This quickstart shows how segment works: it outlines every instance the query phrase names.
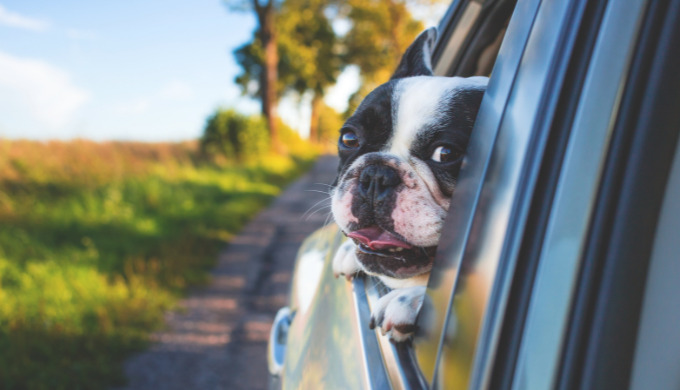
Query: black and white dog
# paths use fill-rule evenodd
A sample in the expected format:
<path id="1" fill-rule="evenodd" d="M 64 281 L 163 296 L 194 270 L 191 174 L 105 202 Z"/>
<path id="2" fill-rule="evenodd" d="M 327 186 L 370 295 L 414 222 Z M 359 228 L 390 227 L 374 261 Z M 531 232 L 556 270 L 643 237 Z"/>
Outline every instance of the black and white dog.
<path id="1" fill-rule="evenodd" d="M 342 127 L 338 145 L 340 160 L 339 174 L 332 192 L 332 211 L 335 221 L 349 238 L 336 254 L 333 261 L 334 274 L 350 277 L 359 272 L 377 276 L 386 285 L 394 290 L 382 297 L 373 311 L 370 327 L 378 326 L 395 341 L 405 341 L 415 329 L 414 324 L 423 299 L 435 252 L 466 147 L 487 82 L 487 77 L 434 77 L 431 64 L 431 56 L 437 33 L 435 27 L 422 32 L 407 50 L 392 78 L 369 94 Z"/>

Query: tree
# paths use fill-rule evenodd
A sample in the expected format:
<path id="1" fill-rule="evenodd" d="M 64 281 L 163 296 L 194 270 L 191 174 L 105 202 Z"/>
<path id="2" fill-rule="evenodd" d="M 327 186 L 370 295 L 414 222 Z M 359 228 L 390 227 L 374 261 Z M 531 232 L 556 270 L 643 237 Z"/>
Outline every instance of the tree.
<path id="1" fill-rule="evenodd" d="M 397 66 L 402 55 L 415 38 L 424 28 L 423 24 L 412 16 L 408 6 L 420 4 L 426 6 L 436 0 L 423 1 L 391 0 L 349 0 L 345 9 L 346 18 L 351 22 L 352 26 L 344 38 L 344 63 L 357 65 L 360 69 L 361 85 L 359 89 L 350 99 L 350 104 L 346 116 L 350 115 L 366 94 L 379 85 L 387 81 Z"/>
<path id="2" fill-rule="evenodd" d="M 244 92 L 254 97 L 262 97 L 271 92 L 275 96 L 269 101 L 276 101 L 286 93 L 295 92 L 301 95 L 306 92 L 312 92 L 312 119 L 310 129 L 310 139 L 315 142 L 320 139 L 318 128 L 323 110 L 323 97 L 328 87 L 336 82 L 338 74 L 347 64 L 357 64 L 361 70 L 361 87 L 351 98 L 349 113 L 368 92 L 389 78 L 407 47 L 423 29 L 423 25 L 411 15 L 408 6 L 416 4 L 428 4 L 439 0 L 284 0 L 276 10 L 276 23 L 273 33 L 276 37 L 277 59 L 276 72 L 278 76 L 275 88 L 263 82 L 268 59 L 260 30 L 256 31 L 252 41 L 238 48 L 234 54 L 243 71 L 236 80 Z M 338 18 L 345 18 L 352 26 L 344 37 L 338 37 L 333 30 L 329 10 L 334 11 Z"/>
<path id="3" fill-rule="evenodd" d="M 310 139 L 318 140 L 318 119 L 323 97 L 328 86 L 334 84 L 342 68 L 342 61 L 338 51 L 338 39 L 326 14 L 327 7 L 332 3 L 328 0 L 288 0 L 283 2 L 277 15 L 276 33 L 277 39 L 277 54 L 279 61 L 277 65 L 278 82 L 275 91 L 277 99 L 287 93 L 294 92 L 300 95 L 310 91 L 312 95 L 312 119 L 310 129 Z M 261 40 L 257 34 L 253 40 L 237 49 L 235 53 L 237 61 L 244 71 L 235 79 L 245 92 L 252 96 L 261 96 L 264 92 L 264 85 L 260 82 L 264 64 L 266 59 Z"/>
<path id="4" fill-rule="evenodd" d="M 338 45 L 338 39 L 326 14 L 328 7 L 332 2 L 328 0 L 287 0 L 282 7 L 279 29 L 281 39 L 279 43 L 281 84 L 283 92 L 294 91 L 301 95 L 306 92 L 311 92 L 312 96 L 311 107 L 310 140 L 315 143 L 319 141 L 318 131 L 320 116 L 323 106 L 323 97 L 328 87 L 334 84 L 343 66 Z"/>
<path id="5" fill-rule="evenodd" d="M 282 146 L 280 142 L 276 113 L 277 97 L 277 66 L 279 61 L 278 56 L 276 26 L 275 20 L 279 5 L 275 0 L 245 0 L 240 2 L 234 1 L 227 1 L 227 5 L 234 9 L 243 9 L 247 4 L 255 12 L 258 22 L 258 27 L 256 31 L 257 45 L 249 48 L 244 46 L 238 49 L 235 54 L 237 58 L 246 61 L 258 59 L 258 70 L 257 75 L 259 83 L 259 96 L 261 100 L 261 111 L 267 122 L 270 133 L 272 147 L 278 152 L 282 152 Z"/>

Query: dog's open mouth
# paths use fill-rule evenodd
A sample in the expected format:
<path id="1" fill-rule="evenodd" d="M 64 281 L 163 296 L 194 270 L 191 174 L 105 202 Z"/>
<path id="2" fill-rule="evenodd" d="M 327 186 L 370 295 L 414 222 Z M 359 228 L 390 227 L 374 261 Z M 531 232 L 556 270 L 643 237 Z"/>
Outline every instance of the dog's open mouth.
<path id="1" fill-rule="evenodd" d="M 437 247 L 423 247 L 415 246 L 401 239 L 394 234 L 386 231 L 376 225 L 348 233 L 347 236 L 351 238 L 356 242 L 358 249 L 358 259 L 368 271 L 397 278 L 407 278 L 427 271 L 432 262 Z"/>
<path id="2" fill-rule="evenodd" d="M 405 249 L 412 249 L 412 245 L 398 238 L 393 234 L 388 232 L 377 226 L 373 226 L 355 231 L 349 233 L 348 237 L 354 239 L 357 244 L 377 253 L 382 251 L 387 252 L 395 252 L 402 251 Z"/>

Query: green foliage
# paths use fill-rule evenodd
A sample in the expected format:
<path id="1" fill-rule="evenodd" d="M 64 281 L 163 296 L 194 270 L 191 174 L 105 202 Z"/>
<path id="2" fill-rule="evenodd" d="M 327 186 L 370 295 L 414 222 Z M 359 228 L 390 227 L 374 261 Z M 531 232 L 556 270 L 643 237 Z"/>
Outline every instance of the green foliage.
<path id="1" fill-rule="evenodd" d="M 270 140 L 265 121 L 256 116 L 246 116 L 231 109 L 218 109 L 213 115 L 208 118 L 204 132 L 200 142 L 201 150 L 209 159 L 224 158 L 241 161 L 262 155 L 270 150 Z"/>
<path id="2" fill-rule="evenodd" d="M 346 53 L 346 62 L 360 66 L 363 81 L 374 86 L 386 82 L 398 64 L 402 55 L 414 39 L 423 29 L 423 25 L 412 16 L 407 6 L 408 0 L 382 0 L 378 1 L 348 0 L 349 11 L 347 16 L 352 22 L 352 27 L 345 37 Z"/>
<path id="3" fill-rule="evenodd" d="M 423 24 L 412 16 L 408 6 L 419 4 L 424 5 L 432 4 L 438 0 L 349 0 L 345 8 L 346 17 L 353 25 L 344 38 L 345 54 L 344 61 L 348 64 L 353 64 L 358 66 L 360 70 L 361 84 L 359 90 L 350 97 L 349 106 L 344 115 L 346 117 L 352 114 L 363 98 L 375 88 L 388 80 L 396 68 L 402 55 L 415 38 L 424 28 Z"/>
<path id="4" fill-rule="evenodd" d="M 331 2 L 327 0 L 286 0 L 277 12 L 276 21 L 277 50 L 279 60 L 277 68 L 278 75 L 277 94 L 279 98 L 287 92 L 296 92 L 301 94 L 309 90 L 323 95 L 325 88 L 334 83 L 343 66 L 339 52 L 338 39 L 325 12 Z M 265 56 L 259 32 L 256 30 L 251 41 L 236 49 L 233 54 L 242 71 L 235 80 L 244 93 L 252 97 L 261 97 L 261 81 Z"/>
<path id="5" fill-rule="evenodd" d="M 243 94 L 251 97 L 260 99 L 262 95 L 261 81 L 264 68 L 264 50 L 261 41 L 258 36 L 257 32 L 254 32 L 252 41 L 241 46 L 234 50 L 233 54 L 236 61 L 242 69 L 242 72 L 236 76 L 234 81 L 241 87 Z M 277 95 L 281 96 L 281 90 L 279 90 Z"/>
<path id="6" fill-rule="evenodd" d="M 336 150 L 340 130 L 344 122 L 342 115 L 326 104 L 322 104 L 320 110 L 318 128 L 319 144 L 325 147 L 329 150 Z"/>
<path id="7" fill-rule="evenodd" d="M 301 94 L 307 91 L 322 95 L 327 87 L 335 83 L 337 77 L 343 66 L 340 54 L 339 41 L 333 30 L 330 19 L 326 16 L 326 11 L 331 2 L 327 0 L 287 0 L 283 4 L 277 20 L 277 24 L 279 59 L 279 80 L 283 91 L 294 91 Z"/>
<path id="8" fill-rule="evenodd" d="M 334 2 L 327 0 L 288 0 L 282 2 L 276 13 L 276 30 L 277 74 L 276 92 L 278 99 L 287 93 L 296 93 L 298 97 L 307 92 L 311 92 L 316 100 L 320 100 L 328 87 L 336 82 L 337 77 L 344 65 L 342 59 L 339 40 L 334 31 L 327 12 Z M 253 97 L 262 98 L 264 85 L 262 81 L 265 61 L 261 30 L 256 30 L 253 34 L 253 39 L 234 51 L 235 57 L 243 72 L 236 77 L 236 82 L 241 86 L 243 93 Z M 310 130 L 311 138 L 315 138 L 316 128 L 312 126 Z M 318 105 L 312 105 L 312 111 L 318 110 Z M 318 112 L 312 112 L 312 118 L 318 117 Z"/>
<path id="9" fill-rule="evenodd" d="M 146 144 L 74 142 L 50 143 L 0 141 L 0 389 L 79 389 L 102 388 L 123 383 L 122 360 L 146 345 L 149 332 L 162 324 L 164 310 L 169 309 L 187 287 L 204 282 L 220 248 L 259 210 L 277 195 L 282 187 L 309 165 L 311 158 L 274 156 L 244 165 L 233 164 L 220 167 L 197 164 L 197 144 Z"/>

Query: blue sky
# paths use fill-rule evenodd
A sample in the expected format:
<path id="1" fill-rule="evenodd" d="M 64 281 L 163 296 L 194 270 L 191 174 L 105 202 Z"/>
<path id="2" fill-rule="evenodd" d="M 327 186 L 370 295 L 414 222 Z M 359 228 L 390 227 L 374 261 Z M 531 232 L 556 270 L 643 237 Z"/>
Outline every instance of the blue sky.
<path id="1" fill-rule="evenodd" d="M 0 138 L 53 139 L 87 138 L 97 140 L 175 141 L 199 137 L 207 116 L 219 106 L 235 107 L 244 112 L 259 112 L 259 103 L 242 97 L 233 80 L 238 70 L 231 51 L 251 37 L 256 22 L 251 14 L 229 11 L 220 0 L 74 1 L 0 0 Z M 341 78 L 341 87 L 329 94 L 329 102 L 341 110 L 348 95 L 356 85 L 356 70 L 351 70 Z M 301 127 L 308 112 L 300 109 L 294 100 L 283 102 L 280 112 L 290 123 Z"/>

